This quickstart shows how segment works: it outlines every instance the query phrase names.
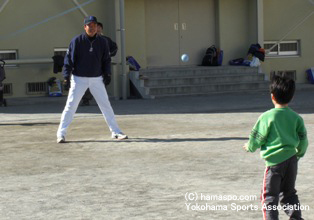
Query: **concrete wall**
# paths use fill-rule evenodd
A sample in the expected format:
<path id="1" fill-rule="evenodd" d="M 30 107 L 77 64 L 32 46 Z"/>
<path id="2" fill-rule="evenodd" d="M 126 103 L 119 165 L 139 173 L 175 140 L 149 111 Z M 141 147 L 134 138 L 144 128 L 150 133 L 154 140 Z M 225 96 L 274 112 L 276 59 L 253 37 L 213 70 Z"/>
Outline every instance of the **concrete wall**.
<path id="1" fill-rule="evenodd" d="M 219 13 L 217 17 L 218 31 L 217 35 L 219 38 L 219 47 L 224 50 L 224 58 L 223 65 L 228 64 L 229 60 L 237 58 L 245 57 L 249 46 L 252 42 L 249 41 L 253 38 L 249 36 L 250 29 L 249 8 L 249 0 L 239 0 L 235 1 L 225 0 L 217 1 L 217 9 Z"/>
<path id="2" fill-rule="evenodd" d="M 246 53 L 250 44 L 257 42 L 256 27 L 256 5 L 255 1 L 243 0 L 232 1 L 228 0 L 216 0 L 215 5 L 217 13 L 216 16 L 216 41 L 217 46 L 223 48 L 225 53 L 223 65 L 225 65 L 232 59 L 246 56 Z M 138 60 L 142 67 L 146 68 L 146 47 L 145 42 L 146 38 L 145 21 L 145 0 L 130 0 L 125 1 L 126 35 L 127 36 L 126 43 L 126 50 L 128 55 L 132 55 Z"/>
<path id="3" fill-rule="evenodd" d="M 270 0 L 264 0 L 264 35 L 265 41 L 277 41 L 283 37 L 298 24 L 308 15 L 313 12 L 314 6 L 307 1 L 293 0 L 276 1 Z M 297 70 L 297 83 L 303 83 L 307 82 L 305 70 L 314 65 L 313 55 L 314 47 L 313 41 L 314 31 L 313 27 L 314 23 L 314 15 L 308 18 L 302 25 L 286 37 L 286 40 L 301 40 L 301 55 L 297 57 L 289 57 L 267 58 L 262 67 L 264 72 L 268 74 L 272 71 L 285 70 Z"/>
<path id="4" fill-rule="evenodd" d="M 133 56 L 139 63 L 144 69 L 146 66 L 146 47 L 145 14 L 145 0 L 126 0 L 125 3 L 125 16 L 126 38 L 126 56 Z"/>

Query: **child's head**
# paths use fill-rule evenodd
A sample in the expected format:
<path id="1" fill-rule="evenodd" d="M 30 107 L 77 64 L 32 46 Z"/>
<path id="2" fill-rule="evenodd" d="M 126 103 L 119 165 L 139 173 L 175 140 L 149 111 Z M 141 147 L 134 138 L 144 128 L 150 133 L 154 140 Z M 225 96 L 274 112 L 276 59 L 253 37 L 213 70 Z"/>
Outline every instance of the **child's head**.
<path id="1" fill-rule="evenodd" d="M 290 102 L 294 95 L 295 89 L 295 81 L 292 79 L 288 77 L 275 75 L 272 78 L 270 87 L 270 91 L 273 95 L 275 99 L 278 104 L 287 104 Z"/>

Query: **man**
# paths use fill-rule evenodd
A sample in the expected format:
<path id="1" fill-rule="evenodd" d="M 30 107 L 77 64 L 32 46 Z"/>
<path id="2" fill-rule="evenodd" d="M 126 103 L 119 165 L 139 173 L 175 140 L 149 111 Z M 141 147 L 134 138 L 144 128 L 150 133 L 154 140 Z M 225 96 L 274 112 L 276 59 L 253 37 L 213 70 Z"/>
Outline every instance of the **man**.
<path id="1" fill-rule="evenodd" d="M 109 47 L 110 56 L 112 57 L 116 55 L 118 49 L 117 45 L 112 39 L 108 37 L 103 34 L 103 26 L 101 22 L 98 22 L 97 27 L 97 34 L 103 37 L 107 40 Z"/>
<path id="2" fill-rule="evenodd" d="M 61 117 L 61 121 L 57 133 L 57 143 L 64 143 L 68 127 L 72 121 L 80 101 L 85 91 L 89 88 L 95 99 L 112 133 L 112 139 L 127 139 L 128 137 L 122 133 L 116 122 L 113 110 L 112 110 L 104 84 L 110 83 L 111 75 L 111 59 L 109 55 L 109 49 L 106 39 L 97 35 L 97 19 L 93 16 L 89 16 L 84 19 L 84 26 L 85 32 L 73 38 L 69 46 L 64 62 L 64 70 L 63 74 L 65 79 L 64 84 L 65 82 L 66 87 L 70 87 L 67 102 Z M 70 76 L 72 73 L 71 82 L 70 81 Z"/>
<path id="3" fill-rule="evenodd" d="M 116 55 L 118 49 L 117 44 L 108 37 L 104 35 L 103 36 L 102 30 L 103 32 L 103 27 L 102 23 L 98 22 L 97 25 L 97 34 L 103 37 L 107 40 L 109 48 L 110 57 L 112 57 Z M 92 94 L 90 92 L 88 88 L 87 90 L 82 98 L 81 106 L 87 106 L 91 103 L 89 103 L 93 98 Z"/>

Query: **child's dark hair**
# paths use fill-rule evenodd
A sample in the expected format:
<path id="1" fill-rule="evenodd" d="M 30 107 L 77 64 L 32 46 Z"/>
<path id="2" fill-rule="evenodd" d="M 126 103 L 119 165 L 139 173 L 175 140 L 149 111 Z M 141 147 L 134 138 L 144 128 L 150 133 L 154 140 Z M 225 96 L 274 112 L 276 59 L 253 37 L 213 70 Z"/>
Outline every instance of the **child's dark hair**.
<path id="1" fill-rule="evenodd" d="M 271 80 L 270 91 L 274 96 L 278 104 L 288 104 L 292 99 L 294 95 L 295 89 L 295 81 L 292 79 L 288 77 L 284 76 L 274 75 Z"/>

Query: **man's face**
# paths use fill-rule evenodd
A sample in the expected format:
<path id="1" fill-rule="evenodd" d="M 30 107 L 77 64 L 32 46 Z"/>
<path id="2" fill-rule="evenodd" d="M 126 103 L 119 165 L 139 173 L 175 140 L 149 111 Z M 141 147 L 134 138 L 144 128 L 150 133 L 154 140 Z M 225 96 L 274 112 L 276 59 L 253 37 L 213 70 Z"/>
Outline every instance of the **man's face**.
<path id="1" fill-rule="evenodd" d="M 84 28 L 88 36 L 93 37 L 97 32 L 97 24 L 95 22 L 91 22 L 91 23 L 84 25 Z"/>
<path id="2" fill-rule="evenodd" d="M 97 33 L 100 34 L 101 34 L 103 30 L 101 26 L 99 25 L 97 25 Z"/>

